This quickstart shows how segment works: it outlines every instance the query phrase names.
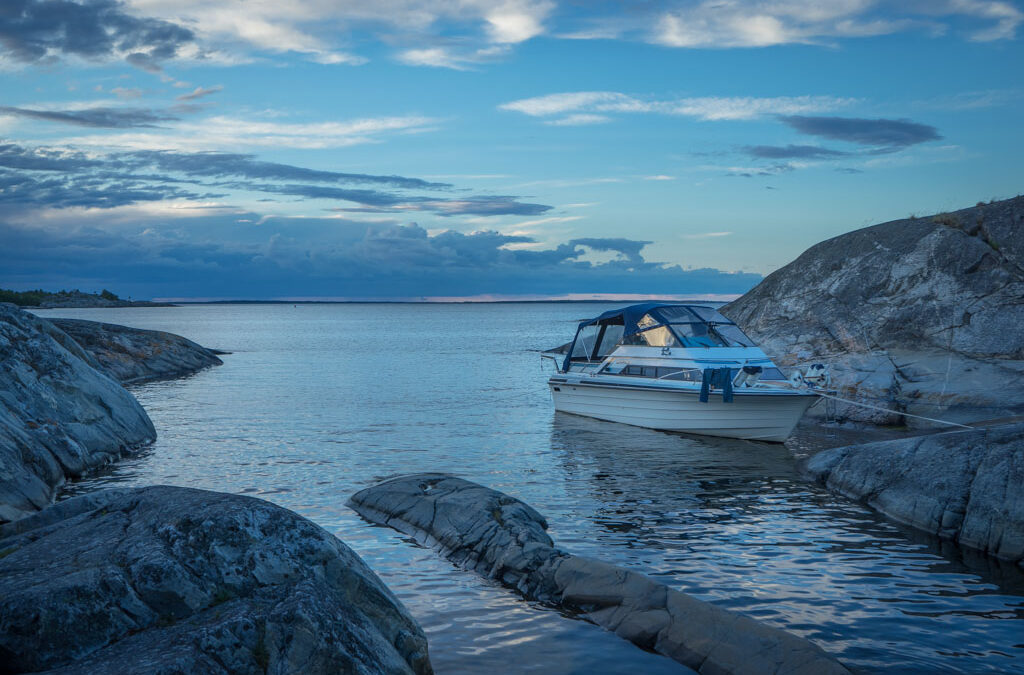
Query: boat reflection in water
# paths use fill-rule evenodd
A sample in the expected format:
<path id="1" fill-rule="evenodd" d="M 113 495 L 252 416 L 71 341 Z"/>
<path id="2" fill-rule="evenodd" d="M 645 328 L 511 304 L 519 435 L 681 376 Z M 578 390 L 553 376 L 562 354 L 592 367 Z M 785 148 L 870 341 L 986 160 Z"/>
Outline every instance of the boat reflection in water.
<path id="1" fill-rule="evenodd" d="M 789 382 L 776 365 L 741 330 L 713 307 L 695 304 L 644 303 L 606 312 L 593 319 L 581 322 L 572 342 L 542 354 L 555 361 L 559 371 L 548 380 L 556 410 L 653 429 L 680 431 L 712 436 L 784 442 L 808 407 L 817 400 L 816 394 L 800 381 Z"/>

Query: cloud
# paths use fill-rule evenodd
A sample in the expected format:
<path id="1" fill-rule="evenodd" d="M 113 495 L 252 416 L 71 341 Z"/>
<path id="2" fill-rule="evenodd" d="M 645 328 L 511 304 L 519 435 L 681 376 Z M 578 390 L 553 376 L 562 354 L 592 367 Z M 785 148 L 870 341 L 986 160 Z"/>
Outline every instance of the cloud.
<path id="1" fill-rule="evenodd" d="M 77 217 L 77 225 L 29 226 L 0 221 L 0 237 L 7 245 L 0 250 L 0 263 L 6 285 L 22 284 L 58 287 L 92 286 L 113 288 L 136 297 L 212 297 L 272 298 L 281 296 L 380 298 L 497 294 L 638 293 L 742 293 L 760 280 L 758 275 L 708 269 L 690 270 L 645 259 L 641 252 L 648 242 L 625 239 L 573 239 L 549 249 L 508 249 L 508 245 L 532 242 L 529 237 L 490 231 L 467 233 L 445 231 L 431 235 L 417 224 L 366 226 L 342 220 L 318 221 L 275 219 L 256 226 L 241 227 L 218 216 L 206 216 L 173 223 L 169 228 L 142 222 L 137 229 L 111 231 L 98 219 Z M 585 260 L 589 249 L 619 254 L 603 263 Z"/>
<path id="2" fill-rule="evenodd" d="M 693 233 L 680 235 L 683 239 L 700 239 L 717 238 L 731 236 L 733 233 L 729 231 L 718 231 L 716 232 Z M 776 188 L 768 188 L 772 190 Z"/>
<path id="3" fill-rule="evenodd" d="M 66 144 L 84 147 L 118 147 L 142 150 L 172 150 L 183 151 L 234 150 L 242 148 L 265 147 L 296 149 L 315 149 L 336 148 L 378 142 L 383 135 L 425 132 L 433 128 L 438 119 L 411 115 L 309 123 L 296 123 L 218 115 L 196 120 L 174 122 L 151 132 L 127 132 L 106 134 L 99 136 L 81 136 L 66 138 Z"/>
<path id="4" fill-rule="evenodd" d="M 669 175 L 660 174 L 654 175 L 644 176 L 644 180 L 653 181 L 668 181 L 675 180 L 675 177 Z"/>
<path id="5" fill-rule="evenodd" d="M 564 124 L 567 119 L 593 123 L 607 121 L 609 113 L 649 113 L 691 117 L 705 121 L 728 120 L 747 120 L 769 115 L 791 115 L 799 113 L 830 111 L 851 104 L 855 100 L 826 96 L 769 97 L 697 97 L 662 100 L 635 97 L 619 92 L 597 91 L 556 93 L 513 101 L 499 105 L 499 109 L 518 112 L 534 117 L 546 117 L 571 114 L 560 121 Z M 557 120 L 549 124 L 560 124 Z"/>
<path id="6" fill-rule="evenodd" d="M 787 163 L 778 163 L 765 167 L 727 167 L 728 176 L 744 177 L 748 178 L 768 176 L 776 176 L 780 174 L 794 171 L 796 168 L 793 164 Z"/>
<path id="7" fill-rule="evenodd" d="M 100 107 L 72 110 L 43 110 L 4 106 L 0 106 L 0 115 L 8 115 L 94 128 L 152 128 L 162 123 L 180 119 L 165 112 L 141 108 L 118 108 Z"/>
<path id="8" fill-rule="evenodd" d="M 649 39 L 655 43 L 678 48 L 754 48 L 790 44 L 819 44 L 841 39 L 856 39 L 922 29 L 934 35 L 943 33 L 946 25 L 934 23 L 939 18 L 967 17 L 990 22 L 987 27 L 969 32 L 970 39 L 977 41 L 1013 39 L 1024 15 L 1010 3 L 990 0 L 942 0 L 926 3 L 879 3 L 874 0 L 842 0 L 835 2 L 820 2 L 813 0 L 706 0 L 662 12 Z"/>
<path id="9" fill-rule="evenodd" d="M 688 2 L 560 3 L 549 0 L 384 0 L 372 2 L 349 0 L 292 0 L 288 2 L 176 0 L 7 0 L 0 21 L 0 43 L 16 62 L 41 64 L 69 56 L 99 61 L 123 59 L 145 69 L 158 70 L 169 59 L 186 59 L 228 65 L 251 62 L 267 54 L 298 54 L 313 62 L 331 65 L 361 65 L 368 59 L 350 51 L 352 45 L 375 41 L 395 47 L 397 59 L 404 64 L 464 70 L 492 59 L 489 49 L 511 50 L 514 46 L 544 35 L 556 39 L 611 39 L 646 42 L 676 48 L 705 49 L 754 48 L 791 44 L 820 44 L 914 31 L 935 37 L 951 31 L 975 41 L 1013 40 L 1024 16 L 1014 3 L 997 0 L 940 0 L 900 3 L 871 0 L 695 0 Z"/>
<path id="10" fill-rule="evenodd" d="M 198 87 L 191 92 L 180 95 L 176 97 L 176 100 L 183 101 L 189 101 L 194 100 L 217 93 L 223 90 L 223 85 L 217 85 L 209 88 Z"/>
<path id="11" fill-rule="evenodd" d="M 768 159 L 831 159 L 845 156 L 849 153 L 818 146 L 800 145 L 791 144 L 786 146 L 747 146 L 742 150 L 753 157 Z"/>
<path id="12" fill-rule="evenodd" d="M 943 138 L 934 127 L 904 119 L 875 119 L 832 117 L 782 116 L 779 120 L 801 133 L 866 146 L 871 146 L 881 151 L 894 151 L 922 143 Z"/>
<path id="13" fill-rule="evenodd" d="M 193 43 L 196 36 L 191 30 L 172 22 L 151 18 L 141 18 L 122 11 L 122 5 L 114 0 L 95 0 L 79 3 L 68 0 L 5 0 L 3 10 L 0 14 L 0 43 L 11 57 L 23 63 L 45 63 L 69 56 L 93 60 L 123 58 L 133 64 L 150 70 L 158 69 L 161 62 L 175 57 L 182 48 Z"/>
<path id="14" fill-rule="evenodd" d="M 369 191 L 359 193 L 350 190 L 344 191 L 328 188 L 317 188 L 309 186 L 288 186 L 274 190 L 284 190 L 286 194 L 297 194 L 308 197 L 341 199 L 358 203 L 360 207 L 352 208 L 348 207 L 336 209 L 342 213 L 365 212 L 387 213 L 392 212 L 428 211 L 444 217 L 461 215 L 492 216 L 507 215 L 530 216 L 539 215 L 550 211 L 553 207 L 541 204 L 520 202 L 517 197 L 502 195 L 483 195 L 459 199 L 436 199 L 421 197 L 411 198 Z"/>
<path id="15" fill-rule="evenodd" d="M 407 65 L 445 68 L 461 71 L 474 70 L 477 65 L 493 62 L 510 53 L 511 49 L 509 45 L 502 44 L 470 49 L 463 47 L 458 49 L 447 46 L 439 46 L 409 49 L 399 52 L 396 56 L 397 60 Z"/>
<path id="16" fill-rule="evenodd" d="M 104 164 L 100 161 L 86 157 L 83 153 L 65 150 L 59 150 L 44 148 L 28 148 L 12 143 L 0 143 L 0 168 L 35 171 L 46 171 L 75 172 L 88 168 L 99 167 Z"/>
<path id="17" fill-rule="evenodd" d="M 611 118 L 603 115 L 585 114 L 574 114 L 558 119 L 545 121 L 545 124 L 556 126 L 583 126 L 607 123 L 611 121 Z"/>
<path id="18" fill-rule="evenodd" d="M 172 199 L 207 199 L 214 195 L 196 193 L 176 186 L 135 180 L 129 177 L 113 177 L 101 175 L 52 173 L 39 175 L 16 170 L 0 169 L 0 206 L 5 210 L 18 207 L 28 207 L 67 208 L 71 207 L 112 208 L 144 201 L 160 201 Z"/>
<path id="19" fill-rule="evenodd" d="M 0 207 L 63 209 L 75 206 L 113 208 L 135 203 L 173 199 L 196 200 L 252 192 L 349 203 L 354 206 L 336 207 L 339 212 L 428 212 L 444 217 L 468 215 L 483 216 L 513 215 L 530 217 L 551 211 L 552 206 L 524 201 L 513 195 L 464 195 L 448 198 L 408 192 L 450 190 L 453 185 L 397 175 L 381 175 L 328 171 L 258 160 L 254 155 L 210 152 L 198 153 L 143 151 L 85 155 L 79 151 L 44 148 L 27 148 L 9 143 L 0 145 Z"/>
<path id="20" fill-rule="evenodd" d="M 453 187 L 447 183 L 430 182 L 420 179 L 394 175 L 376 175 L 318 170 L 258 160 L 255 155 L 211 152 L 185 153 L 169 151 L 138 151 L 116 156 L 139 166 L 148 166 L 163 172 L 178 172 L 199 177 L 224 177 L 233 176 L 269 180 L 293 180 L 317 182 L 371 184 L 410 189 L 443 189 Z"/>

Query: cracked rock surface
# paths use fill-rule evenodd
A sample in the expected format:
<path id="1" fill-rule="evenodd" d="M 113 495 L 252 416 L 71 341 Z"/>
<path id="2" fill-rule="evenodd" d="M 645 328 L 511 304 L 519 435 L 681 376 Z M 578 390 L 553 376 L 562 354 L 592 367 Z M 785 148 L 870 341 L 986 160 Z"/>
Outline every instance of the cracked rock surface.
<path id="1" fill-rule="evenodd" d="M 6 303 L 0 303 L 0 523 L 23 517 L 50 504 L 58 487 L 68 479 L 109 462 L 138 447 L 154 440 L 155 430 L 147 414 L 131 394 L 113 379 L 99 370 L 99 363 L 66 334 L 49 323 Z"/>
<path id="2" fill-rule="evenodd" d="M 940 537 L 1024 566 L 1024 424 L 1017 423 L 976 430 L 953 432 L 829 449 L 809 459 L 806 469 L 812 477 L 834 491 L 864 502 L 895 520 Z"/>
<path id="3" fill-rule="evenodd" d="M 505 494 L 446 474 L 414 474 L 391 479 L 356 493 L 348 504 L 368 521 L 389 526 L 439 550 L 454 563 L 497 580 L 527 597 L 569 610 L 646 649 L 657 651 L 701 673 L 829 675 L 849 672 L 812 642 L 676 591 L 640 573 L 558 550 L 546 532 L 547 524 L 543 517 L 528 505 Z"/>
<path id="4" fill-rule="evenodd" d="M 185 376 L 209 367 L 222 364 L 221 360 L 211 351 L 183 337 L 171 333 L 133 328 L 119 325 L 84 320 L 55 318 L 48 320 L 69 335 L 95 359 L 103 371 L 124 384 L 136 383 L 150 380 Z"/>
<path id="5" fill-rule="evenodd" d="M 417 623 L 363 561 L 339 540 L 311 522 L 287 510 L 259 499 L 184 488 L 158 486 L 101 491 L 62 502 L 32 516 L 0 527 L 0 672 L 109 673 L 431 673 L 426 640 Z"/>
<path id="6" fill-rule="evenodd" d="M 842 397 L 913 414 L 964 421 L 1002 417 L 1024 413 L 1024 330 L 1024 196 L 944 214 L 899 220 L 857 230 L 815 245 L 722 310 L 754 338 L 781 366 L 819 362 L 831 364 L 834 385 Z M 920 424 L 914 419 L 839 403 L 839 416 L 859 422 Z M 808 414 L 821 415 L 825 406 L 816 406 Z"/>

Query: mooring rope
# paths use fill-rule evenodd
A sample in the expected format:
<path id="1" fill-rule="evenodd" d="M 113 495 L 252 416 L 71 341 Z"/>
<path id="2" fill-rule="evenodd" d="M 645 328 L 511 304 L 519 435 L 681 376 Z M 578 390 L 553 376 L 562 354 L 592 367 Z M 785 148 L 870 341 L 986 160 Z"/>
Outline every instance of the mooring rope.
<path id="1" fill-rule="evenodd" d="M 976 429 L 974 427 L 950 421 L 927 417 L 889 409 L 843 398 L 823 393 L 816 389 L 812 388 L 815 394 L 821 397 L 838 401 L 853 405 L 898 415 L 906 417 L 910 417 L 967 429 Z"/>

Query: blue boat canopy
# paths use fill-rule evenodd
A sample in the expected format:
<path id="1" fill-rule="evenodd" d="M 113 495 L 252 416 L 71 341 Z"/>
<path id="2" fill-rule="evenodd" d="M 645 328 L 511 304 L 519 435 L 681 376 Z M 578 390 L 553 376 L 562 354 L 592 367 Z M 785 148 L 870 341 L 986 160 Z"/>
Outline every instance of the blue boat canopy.
<path id="1" fill-rule="evenodd" d="M 565 351 L 563 370 L 567 370 L 572 361 L 601 361 L 620 344 L 672 348 L 752 347 L 754 343 L 731 321 L 711 306 L 695 304 L 678 304 L 647 302 L 609 311 L 579 324 L 575 338 Z"/>

